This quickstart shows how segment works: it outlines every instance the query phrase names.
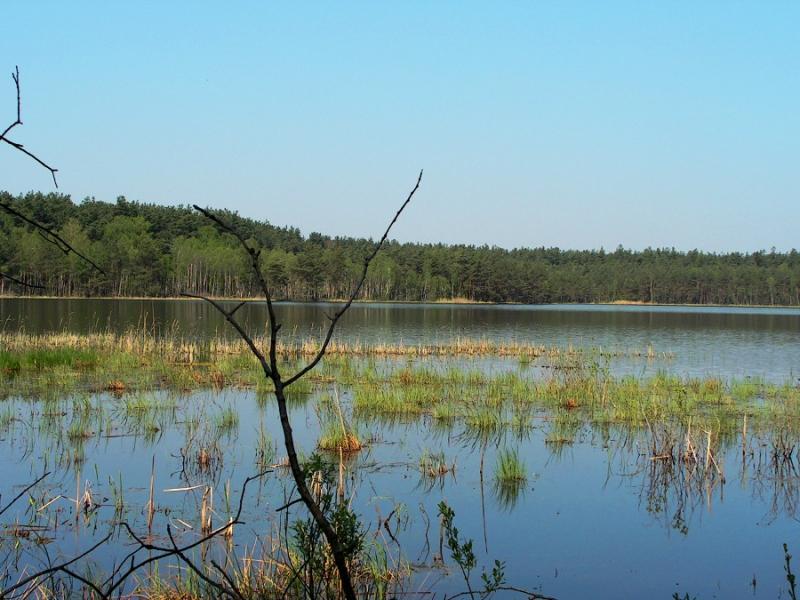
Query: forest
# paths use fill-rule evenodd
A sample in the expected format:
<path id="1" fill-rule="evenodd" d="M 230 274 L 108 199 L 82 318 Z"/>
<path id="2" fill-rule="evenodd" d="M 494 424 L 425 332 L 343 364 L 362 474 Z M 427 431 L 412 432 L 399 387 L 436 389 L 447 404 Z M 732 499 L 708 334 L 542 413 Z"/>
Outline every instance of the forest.
<path id="1" fill-rule="evenodd" d="M 372 264 L 360 298 L 375 301 L 442 301 L 458 299 L 482 302 L 549 303 L 615 302 L 620 301 L 680 304 L 800 305 L 800 255 L 795 249 L 789 252 L 717 253 L 663 249 L 568 250 L 540 247 L 507 249 L 491 246 L 402 243 L 391 241 Z M 103 269 L 102 274 L 71 253 L 58 252 L 44 237 L 7 212 L 0 210 L 0 270 L 32 288 L 0 277 L 0 293 L 76 296 L 176 296 L 183 292 L 225 297 L 248 297 L 257 295 L 256 283 L 235 239 L 222 233 L 189 206 L 165 206 L 129 201 L 120 196 L 114 204 L 90 198 L 75 204 L 68 195 L 33 193 L 17 196 L 0 191 L 0 201 L 58 233 L 78 251 L 93 258 Z M 260 259 L 276 298 L 298 300 L 340 299 L 348 296 L 370 247 L 370 240 L 331 236 L 314 232 L 305 236 L 295 227 L 279 227 L 222 211 L 221 216 L 263 249 Z"/>

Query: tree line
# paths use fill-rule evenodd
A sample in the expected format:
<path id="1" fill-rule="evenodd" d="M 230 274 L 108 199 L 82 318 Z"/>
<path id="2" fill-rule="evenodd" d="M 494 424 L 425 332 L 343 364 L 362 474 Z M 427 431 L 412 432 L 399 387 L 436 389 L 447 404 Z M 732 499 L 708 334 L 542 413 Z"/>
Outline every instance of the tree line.
<path id="1" fill-rule="evenodd" d="M 668 249 L 565 250 L 547 247 L 507 249 L 485 246 L 405 243 L 390 241 L 372 263 L 360 296 L 365 300 L 431 301 L 461 298 L 474 301 L 535 303 L 624 301 L 701 304 L 800 305 L 800 253 L 795 252 L 714 253 Z M 246 297 L 259 295 L 258 285 L 235 237 L 221 232 L 188 206 L 164 206 L 129 201 L 120 196 L 114 204 L 88 199 L 76 204 L 67 195 L 34 193 L 16 196 L 0 191 L 0 201 L 57 232 L 78 251 L 93 258 L 104 270 L 100 273 L 73 254 L 61 254 L 35 230 L 6 213 L 0 213 L 0 270 L 32 286 L 42 286 L 43 290 L 26 289 L 0 278 L 0 293 L 46 293 L 70 296 L 174 296 L 184 292 L 216 296 Z M 372 244 L 371 240 L 329 236 L 314 232 L 304 237 L 297 228 L 276 226 L 224 211 L 219 213 L 250 241 L 264 249 L 260 259 L 277 299 L 316 300 L 348 297 Z"/>

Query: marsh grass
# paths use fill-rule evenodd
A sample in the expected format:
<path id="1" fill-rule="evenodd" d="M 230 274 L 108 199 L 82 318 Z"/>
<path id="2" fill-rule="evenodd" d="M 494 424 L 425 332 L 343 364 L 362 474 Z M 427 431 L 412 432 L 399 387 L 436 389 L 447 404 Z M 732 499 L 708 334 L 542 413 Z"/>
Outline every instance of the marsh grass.
<path id="1" fill-rule="evenodd" d="M 497 482 L 504 484 L 527 481 L 527 469 L 517 450 L 510 448 L 503 448 L 498 452 L 497 457 L 494 477 Z"/>
<path id="2" fill-rule="evenodd" d="M 553 445 L 569 443 L 579 431 L 579 422 L 643 424 L 674 419 L 723 422 L 723 429 L 733 429 L 745 413 L 753 426 L 800 423 L 800 388 L 791 383 L 777 385 L 758 379 L 681 378 L 663 371 L 644 377 L 610 375 L 607 359 L 612 356 L 632 356 L 646 359 L 661 356 L 651 348 L 630 352 L 570 348 L 546 349 L 514 342 L 493 343 L 483 340 L 454 340 L 441 345 L 428 346 L 364 344 L 357 342 L 336 343 L 317 374 L 294 383 L 286 395 L 293 406 L 330 392 L 334 385 L 346 386 L 352 398 L 352 414 L 362 424 L 370 419 L 411 420 L 432 417 L 440 427 L 463 425 L 471 434 L 486 437 L 507 427 L 521 435 L 530 428 L 534 413 L 544 410 L 551 416 L 547 441 Z M 273 386 L 264 379 L 257 363 L 241 343 L 217 338 L 202 343 L 174 337 L 159 338 L 140 331 L 121 335 L 103 334 L 80 335 L 60 334 L 33 336 L 21 333 L 0 333 L 0 397 L 20 397 L 55 400 L 71 393 L 109 390 L 124 401 L 124 414 L 140 433 L 162 430 L 170 411 L 146 395 L 159 390 L 185 391 L 231 387 L 255 390 L 259 404 L 266 407 Z M 295 367 L 317 343 L 312 340 L 295 340 L 280 348 L 283 359 Z M 235 431 L 237 416 L 232 408 L 215 417 L 220 431 Z M 322 430 L 331 445 L 353 445 L 350 439 L 336 439 L 335 419 Z M 160 411 L 166 414 L 160 418 L 148 414 Z M 531 368 L 519 369 L 520 359 Z"/>
<path id="3" fill-rule="evenodd" d="M 523 493 L 528 480 L 527 467 L 519 455 L 518 450 L 506 447 L 499 450 L 497 454 L 493 482 L 494 492 L 500 506 L 508 510 L 514 507 Z"/>
<path id="4" fill-rule="evenodd" d="M 338 422 L 334 420 L 330 420 L 323 424 L 318 443 L 318 447 L 323 450 L 330 451 L 357 452 L 363 447 L 358 435 L 353 431 L 349 429 L 343 429 Z"/>
<path id="5" fill-rule="evenodd" d="M 446 457 L 444 451 L 435 452 L 425 449 L 419 459 L 419 469 L 424 478 L 439 478 L 450 473 L 455 474 L 456 466 L 455 461 L 449 462 Z"/>
<path id="6" fill-rule="evenodd" d="M 215 425 L 218 432 L 223 435 L 227 435 L 238 429 L 239 425 L 239 414 L 232 405 L 227 405 L 215 416 Z"/>
<path id="7" fill-rule="evenodd" d="M 334 387 L 332 396 L 318 405 L 318 413 L 321 423 L 321 432 L 318 443 L 319 448 L 326 451 L 338 451 L 346 453 L 353 453 L 362 449 L 363 445 L 361 439 L 345 415 L 339 396 L 338 389 Z"/>
<path id="8" fill-rule="evenodd" d="M 256 441 L 255 456 L 255 464 L 262 470 L 274 463 L 277 449 L 276 445 L 269 433 L 264 427 L 263 420 L 259 425 Z"/>

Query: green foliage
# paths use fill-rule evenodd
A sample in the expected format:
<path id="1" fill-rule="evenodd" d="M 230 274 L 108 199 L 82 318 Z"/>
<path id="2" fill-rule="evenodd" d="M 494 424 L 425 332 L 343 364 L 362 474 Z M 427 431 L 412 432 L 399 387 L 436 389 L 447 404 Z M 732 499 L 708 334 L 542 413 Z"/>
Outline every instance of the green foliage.
<path id="1" fill-rule="evenodd" d="M 796 251 L 717 254 L 669 249 L 567 251 L 556 248 L 525 248 L 506 250 L 498 247 L 432 244 L 401 244 L 391 241 L 372 263 L 361 294 L 364 299 L 429 301 L 457 298 L 493 302 L 504 301 L 529 303 L 634 301 L 641 302 L 710 304 L 800 304 L 800 254 Z M 89 199 L 75 205 L 66 195 L 33 193 L 16 197 L 0 192 L 2 200 L 57 231 L 78 250 L 97 259 L 108 275 L 103 276 L 72 255 L 64 256 L 38 235 L 7 215 L 0 218 L 0 270 L 61 295 L 175 295 L 183 291 L 221 296 L 257 296 L 257 286 L 236 240 L 210 226 L 206 219 L 188 207 L 143 204 L 120 198 L 113 204 Z M 299 299 L 341 298 L 349 295 L 370 245 L 368 240 L 311 234 L 304 238 L 296 228 L 280 228 L 223 210 L 221 216 L 263 250 L 260 261 L 277 297 Z"/>
<path id="2" fill-rule="evenodd" d="M 332 464 L 326 461 L 318 454 L 312 454 L 302 465 L 305 481 L 317 501 L 319 506 L 336 532 L 346 560 L 350 566 L 351 573 L 358 571 L 354 567 L 363 558 L 365 531 L 357 516 L 343 500 L 337 502 L 332 491 L 335 487 L 335 470 Z M 291 535 L 292 548 L 299 556 L 298 564 L 303 565 L 298 571 L 303 578 L 302 587 L 310 592 L 311 597 L 335 597 L 331 590 L 338 579 L 333 570 L 333 566 L 324 535 L 312 517 L 295 519 L 291 526 Z"/>
<path id="3" fill-rule="evenodd" d="M 96 352 L 89 350 L 82 350 L 70 348 L 43 348 L 20 352 L 0 351 L 0 372 L 11 375 L 17 373 L 23 369 L 41 370 L 52 369 L 58 367 L 66 367 L 79 370 L 93 368 L 98 364 L 99 358 Z"/>
<path id="4" fill-rule="evenodd" d="M 439 515 L 447 544 L 453 560 L 459 568 L 465 580 L 470 597 L 474 598 L 476 593 L 472 588 L 470 579 L 471 573 L 478 563 L 473 550 L 473 540 L 460 541 L 459 531 L 454 524 L 455 512 L 446 502 L 441 501 L 438 506 Z M 505 562 L 495 560 L 490 574 L 484 570 L 481 575 L 481 580 L 483 584 L 483 589 L 477 592 L 478 596 L 484 600 L 500 589 L 505 585 Z"/>
<path id="5" fill-rule="evenodd" d="M 513 484 L 519 482 L 523 482 L 527 480 L 527 469 L 516 449 L 510 449 L 506 448 L 499 451 L 497 457 L 497 463 L 495 471 L 495 477 L 499 484 Z"/>

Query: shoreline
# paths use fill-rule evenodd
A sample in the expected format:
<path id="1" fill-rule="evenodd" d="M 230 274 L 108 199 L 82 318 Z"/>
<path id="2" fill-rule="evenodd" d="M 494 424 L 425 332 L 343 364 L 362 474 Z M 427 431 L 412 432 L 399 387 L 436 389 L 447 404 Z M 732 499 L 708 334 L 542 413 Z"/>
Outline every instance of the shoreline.
<path id="1" fill-rule="evenodd" d="M 355 300 L 352 304 L 381 305 L 431 305 L 454 306 L 517 306 L 522 307 L 569 306 L 658 307 L 717 308 L 800 309 L 800 305 L 765 304 L 668 303 L 626 300 L 621 300 L 602 302 L 561 302 L 539 303 L 503 302 L 480 301 L 461 298 L 426 301 L 414 300 Z M 152 301 L 203 301 L 199 299 L 176 296 L 61 296 L 0 294 L 0 300 L 70 300 L 81 301 L 85 300 Z M 298 300 L 288 299 L 274 300 L 274 304 L 344 304 L 346 299 L 334 298 L 315 300 Z M 260 298 L 254 297 L 208 296 L 208 298 L 218 301 L 243 302 L 265 302 Z"/>

